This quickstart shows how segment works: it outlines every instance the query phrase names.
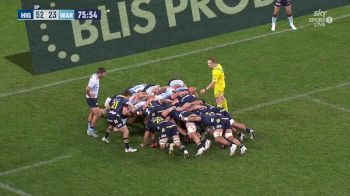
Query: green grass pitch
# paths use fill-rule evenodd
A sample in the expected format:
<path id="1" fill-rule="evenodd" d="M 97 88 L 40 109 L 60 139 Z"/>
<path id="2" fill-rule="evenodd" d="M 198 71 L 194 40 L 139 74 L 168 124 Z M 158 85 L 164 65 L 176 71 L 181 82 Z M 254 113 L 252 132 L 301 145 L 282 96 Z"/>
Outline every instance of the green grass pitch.
<path id="1" fill-rule="evenodd" d="M 86 135 L 86 115 L 88 110 L 84 97 L 84 89 L 87 83 L 87 78 L 59 85 L 8 96 L 0 97 L 0 195 L 13 195 L 20 191 L 35 195 L 304 195 L 350 195 L 350 189 L 350 50 L 350 17 L 344 17 L 325 27 L 319 28 L 308 26 L 293 32 L 289 31 L 219 48 L 162 61 L 143 66 L 110 73 L 101 82 L 100 105 L 106 96 L 110 96 L 131 85 L 144 82 L 164 84 L 171 76 L 180 76 L 191 86 L 203 88 L 210 79 L 210 71 L 206 66 L 206 57 L 215 55 L 224 67 L 227 82 L 226 93 L 230 109 L 237 120 L 246 123 L 257 132 L 257 141 L 244 140 L 248 150 L 246 155 L 229 157 L 227 149 L 222 150 L 216 145 L 201 157 L 194 157 L 195 147 L 190 145 L 191 158 L 183 159 L 180 153 L 169 155 L 159 150 L 146 147 L 133 154 L 124 153 L 121 136 L 112 135 L 109 146 Z M 7 60 L 5 56 L 29 51 L 24 24 L 14 18 L 13 14 L 20 6 L 18 2 L 6 3 L 0 0 L 1 21 L 0 36 L 0 94 L 17 91 L 91 74 L 98 66 L 103 65 L 109 70 L 230 42 L 269 33 L 269 25 L 263 26 L 121 58 L 38 76 L 33 76 Z M 133 126 L 131 130 L 131 146 L 139 147 L 143 133 L 142 126 Z M 335 17 L 350 14 L 350 6 L 329 10 L 329 15 Z M 64 159 L 30 168 L 21 168 L 67 155 Z M 101 119 L 96 127 L 101 137 L 105 131 L 106 122 Z M 299 27 L 308 23 L 309 15 L 294 19 Z M 287 28 L 287 22 L 279 20 L 279 32 Z M 211 92 L 203 97 L 213 104 L 213 96 Z"/>

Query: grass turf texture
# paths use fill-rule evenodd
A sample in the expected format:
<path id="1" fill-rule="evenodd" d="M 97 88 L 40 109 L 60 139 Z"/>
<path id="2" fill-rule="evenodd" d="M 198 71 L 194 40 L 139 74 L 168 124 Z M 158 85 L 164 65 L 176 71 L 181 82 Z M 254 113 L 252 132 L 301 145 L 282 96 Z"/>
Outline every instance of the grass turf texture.
<path id="1" fill-rule="evenodd" d="M 0 182 L 7 184 L 34 195 L 95 195 L 106 194 L 131 195 L 140 194 L 196 195 L 263 194 L 271 195 L 304 194 L 345 195 L 350 193 L 350 147 L 348 126 L 350 117 L 348 113 L 316 103 L 307 98 L 300 98 L 247 112 L 233 113 L 236 118 L 254 128 L 257 133 L 257 140 L 244 142 L 248 148 L 248 154 L 241 156 L 228 157 L 228 149 L 222 150 L 216 145 L 201 157 L 193 157 L 196 148 L 191 144 L 190 149 L 192 156 L 188 159 L 183 159 L 179 153 L 171 155 L 147 147 L 134 154 L 124 154 L 120 135 L 111 137 L 111 143 L 107 146 L 98 139 L 89 138 L 85 133 L 87 108 L 84 98 L 84 89 L 88 79 L 18 95 L 0 98 L 1 135 L 0 140 L 0 172 L 47 160 L 63 155 L 72 154 L 71 158 L 50 164 L 7 175 L 0 176 Z M 343 18 L 324 28 L 309 27 L 293 32 L 288 32 L 268 37 L 141 67 L 109 74 L 101 82 L 100 105 L 106 96 L 110 96 L 133 84 L 148 82 L 164 84 L 171 76 L 181 76 L 190 86 L 204 87 L 210 79 L 210 70 L 206 68 L 206 57 L 215 55 L 224 66 L 227 83 L 226 94 L 231 111 L 238 110 L 258 104 L 350 81 L 350 34 L 349 18 Z M 0 81 L 0 93 L 11 92 L 57 81 L 90 74 L 100 65 L 104 65 L 108 69 L 129 65 L 235 40 L 239 40 L 268 32 L 269 24 L 259 27 L 131 56 L 110 60 L 95 64 L 38 76 L 33 76 L 8 61 L 4 58 L 0 58 L 0 67 L 3 72 Z M 0 51 L 2 57 L 28 51 L 24 24 L 13 19 L 13 12 L 19 8 L 19 3 L 15 2 L 8 4 L 1 0 L 0 9 L 3 13 L 2 24 L 8 28 L 1 28 Z M 350 86 L 315 94 L 311 96 L 342 107 L 350 108 L 349 94 Z M 140 144 L 143 132 L 139 125 L 131 128 L 131 146 L 136 147 Z M 335 17 L 350 13 L 350 6 L 328 11 L 330 16 Z M 106 127 L 106 121 L 101 120 L 96 127 L 101 137 Z M 309 16 L 296 18 L 296 25 L 306 24 Z M 285 21 L 279 21 L 279 31 L 288 27 Z M 213 95 L 210 91 L 204 98 L 213 104 Z M 12 195 L 13 193 L 0 189 L 0 195 Z"/>

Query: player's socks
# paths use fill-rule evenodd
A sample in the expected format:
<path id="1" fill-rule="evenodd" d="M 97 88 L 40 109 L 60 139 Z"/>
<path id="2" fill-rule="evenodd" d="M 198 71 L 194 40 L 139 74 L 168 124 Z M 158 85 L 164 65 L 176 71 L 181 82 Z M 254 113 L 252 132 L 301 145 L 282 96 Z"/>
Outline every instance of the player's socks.
<path id="1" fill-rule="evenodd" d="M 91 121 L 88 121 L 88 130 L 91 129 Z"/>
<path id="2" fill-rule="evenodd" d="M 277 15 L 273 15 L 272 18 L 272 24 L 275 25 L 277 21 Z"/>
<path id="3" fill-rule="evenodd" d="M 90 130 L 93 131 L 95 130 L 95 128 L 91 126 L 90 125 Z"/>
<path id="4" fill-rule="evenodd" d="M 272 18 L 272 24 L 271 31 L 275 31 L 276 29 L 277 15 L 273 15 Z"/>
<path id="5" fill-rule="evenodd" d="M 181 146 L 178 148 L 184 152 L 186 149 L 187 148 L 183 145 L 179 145 Z"/>
<path id="6" fill-rule="evenodd" d="M 225 98 L 222 103 L 223 107 L 227 112 L 228 110 L 228 106 L 227 101 Z"/>
<path id="7" fill-rule="evenodd" d="M 293 17 L 294 16 L 290 15 L 289 14 L 288 19 L 290 25 L 294 24 L 293 21 Z"/>
<path id="8" fill-rule="evenodd" d="M 104 137 L 107 138 L 108 138 L 112 130 L 108 128 L 107 129 Z"/>
<path id="9" fill-rule="evenodd" d="M 197 145 L 197 149 L 200 149 L 204 147 L 202 143 L 198 144 Z"/>
<path id="10" fill-rule="evenodd" d="M 129 149 L 129 139 L 127 138 L 123 138 L 124 145 L 126 149 Z"/>

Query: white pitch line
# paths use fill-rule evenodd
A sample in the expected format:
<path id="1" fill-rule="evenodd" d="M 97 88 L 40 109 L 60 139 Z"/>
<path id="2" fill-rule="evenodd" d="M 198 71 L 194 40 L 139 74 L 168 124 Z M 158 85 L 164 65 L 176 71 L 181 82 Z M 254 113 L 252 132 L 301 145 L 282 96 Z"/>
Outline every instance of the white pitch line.
<path id="1" fill-rule="evenodd" d="M 162 58 L 152 60 L 123 67 L 119 68 L 115 68 L 107 71 L 110 73 L 126 70 L 133 68 L 141 67 L 155 63 L 157 63 L 182 57 L 188 56 L 193 54 L 197 54 L 203 52 L 221 48 L 237 44 L 255 40 L 262 38 L 263 38 L 282 33 L 292 31 L 288 29 L 286 29 L 279 31 L 275 32 L 271 32 L 252 37 L 234 41 L 223 44 L 218 45 L 201 49 L 194 50 Z M 87 76 L 83 76 L 55 82 L 26 89 L 11 92 L 3 93 L 0 94 L 0 98 L 6 97 L 14 95 L 21 94 L 33 91 L 51 87 L 60 85 L 89 78 L 91 76 L 89 75 L 85 75 Z M 346 14 L 338 17 L 332 18 L 335 20 L 344 19 L 342 18 L 350 17 L 350 14 Z M 307 27 L 313 25 L 310 23 L 299 27 L 299 29 Z"/>
<path id="2" fill-rule="evenodd" d="M 263 103 L 258 104 L 253 106 L 241 109 L 239 109 L 233 112 L 239 113 L 255 110 L 260 108 L 277 104 L 293 100 L 298 98 L 307 97 L 310 95 L 322 92 L 324 92 L 340 88 L 345 87 L 350 85 L 350 82 L 347 82 L 336 85 L 327 87 L 311 91 L 299 94 L 292 96 L 274 100 Z"/>
<path id="3" fill-rule="evenodd" d="M 337 109 L 337 110 L 345 112 L 350 113 L 350 109 L 337 105 L 329 103 L 320 99 L 308 96 L 305 97 L 312 101 L 319 104 L 335 109 Z"/>
<path id="4" fill-rule="evenodd" d="M 12 187 L 6 184 L 0 182 L 0 188 L 1 188 L 8 191 L 15 193 L 19 195 L 27 196 L 31 196 L 32 195 L 23 191 Z"/>
<path id="5" fill-rule="evenodd" d="M 49 164 L 57 162 L 62 160 L 67 159 L 72 157 L 72 155 L 63 155 L 65 156 L 60 156 L 47 161 L 43 161 L 38 163 L 26 166 L 21 167 L 14 169 L 5 171 L 0 173 L 0 176 L 8 175 L 9 174 L 18 172 L 26 170 L 32 168 L 38 167 L 40 166 Z"/>

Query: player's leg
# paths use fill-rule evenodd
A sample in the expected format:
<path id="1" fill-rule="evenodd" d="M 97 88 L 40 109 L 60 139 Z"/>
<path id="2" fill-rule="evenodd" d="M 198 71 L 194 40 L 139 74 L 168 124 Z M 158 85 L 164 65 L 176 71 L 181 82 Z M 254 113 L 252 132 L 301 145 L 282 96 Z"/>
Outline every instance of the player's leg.
<path id="1" fill-rule="evenodd" d="M 100 115 L 100 111 L 99 107 L 93 107 L 92 109 L 91 107 L 92 114 L 93 112 L 90 128 L 90 130 L 94 131 L 95 130 L 95 126 L 97 122 L 98 118 L 99 120 Z"/>
<path id="2" fill-rule="evenodd" d="M 223 101 L 222 102 L 223 107 L 227 112 L 228 110 L 228 106 L 227 101 L 224 95 L 221 97 L 223 97 Z M 224 93 L 223 92 L 223 94 L 224 94 Z"/>
<path id="3" fill-rule="evenodd" d="M 187 122 L 186 125 L 187 131 L 189 138 L 190 139 L 194 140 L 197 146 L 197 150 L 198 150 L 196 155 L 194 156 L 198 156 L 202 155 L 205 150 L 204 146 L 201 141 L 199 136 L 198 136 L 195 123 L 189 122 Z"/>
<path id="4" fill-rule="evenodd" d="M 237 145 L 225 139 L 223 135 L 223 130 L 221 129 L 217 129 L 215 130 L 214 130 L 213 134 L 215 141 L 216 142 L 225 146 L 228 146 L 230 151 L 229 155 L 232 156 L 234 153 L 237 147 Z"/>
<path id="5" fill-rule="evenodd" d="M 271 31 L 275 31 L 276 29 L 276 25 L 278 16 L 280 12 L 280 8 L 281 4 L 280 0 L 277 0 L 275 4 L 273 13 L 272 18 L 272 22 Z"/>
<path id="6" fill-rule="evenodd" d="M 224 100 L 222 92 L 220 92 L 215 86 L 214 89 L 214 95 L 216 102 L 217 107 L 219 108 L 223 108 L 223 102 Z"/>
<path id="7" fill-rule="evenodd" d="M 174 145 L 180 149 L 183 153 L 184 154 L 184 158 L 188 157 L 189 155 L 189 153 L 186 148 L 182 143 L 181 145 L 180 139 L 178 134 L 176 134 L 172 136 L 173 143 L 171 144 L 170 144 L 169 152 L 170 154 L 173 150 L 173 147 L 172 146 Z M 177 131 L 175 130 L 171 130 L 171 132 Z M 171 147 L 172 149 L 172 151 L 170 151 Z"/>
<path id="8" fill-rule="evenodd" d="M 288 4 L 290 5 L 285 6 L 286 15 L 288 16 L 289 25 L 292 30 L 297 30 L 297 29 L 294 24 L 293 19 L 292 10 L 291 6 L 292 7 L 290 3 Z"/>
<path id="9" fill-rule="evenodd" d="M 93 113 L 90 108 L 88 118 L 88 126 L 87 130 L 90 130 L 91 128 L 91 122 L 93 118 Z"/>
<path id="10" fill-rule="evenodd" d="M 146 146 L 148 143 L 148 139 L 150 135 L 150 131 L 145 131 L 143 139 L 143 142 L 139 145 L 142 147 Z"/>
<path id="11" fill-rule="evenodd" d="M 108 144 L 110 141 L 108 139 L 109 135 L 114 131 L 114 126 L 110 123 L 107 127 L 105 135 L 102 139 L 103 142 Z"/>
<path id="12" fill-rule="evenodd" d="M 133 149 L 133 148 L 129 146 L 129 131 L 126 125 L 123 126 L 119 128 L 118 128 L 123 134 L 123 140 L 125 148 L 125 152 L 136 152 L 137 150 L 138 149 Z"/>
<path id="13" fill-rule="evenodd" d="M 225 130 L 225 135 L 224 135 L 226 139 L 227 140 L 232 143 L 237 145 L 238 147 L 239 145 L 240 150 L 240 154 L 244 154 L 247 150 L 247 149 L 240 141 L 233 137 L 232 130 L 228 129 Z M 233 154 L 229 154 L 232 156 L 234 153 L 233 151 Z"/>
<path id="14" fill-rule="evenodd" d="M 232 125 L 234 128 L 238 128 L 245 131 L 246 134 L 250 134 L 250 138 L 253 139 L 257 138 L 256 137 L 256 136 L 253 129 L 252 129 L 248 127 L 244 124 L 236 122 L 233 122 Z"/>

